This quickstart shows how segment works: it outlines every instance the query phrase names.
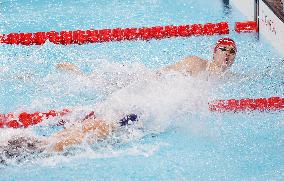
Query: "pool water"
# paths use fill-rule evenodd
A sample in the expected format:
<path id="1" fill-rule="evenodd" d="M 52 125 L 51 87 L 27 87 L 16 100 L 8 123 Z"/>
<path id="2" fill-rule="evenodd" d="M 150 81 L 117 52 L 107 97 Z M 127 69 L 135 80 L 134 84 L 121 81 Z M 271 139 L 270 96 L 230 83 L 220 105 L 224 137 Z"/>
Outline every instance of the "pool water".
<path id="1" fill-rule="evenodd" d="M 175 62 L 189 55 L 195 55 L 211 60 L 214 44 L 222 36 L 205 36 L 145 41 L 129 41 L 94 44 L 61 46 L 48 43 L 42 46 L 30 46 L 0 45 L 0 79 L 1 83 L 0 94 L 0 113 L 27 111 L 31 112 L 67 108 L 81 112 L 94 109 L 109 119 L 114 118 L 117 112 L 144 113 L 138 126 L 126 128 L 108 138 L 91 146 L 81 145 L 69 150 L 68 154 L 55 154 L 47 157 L 43 155 L 26 159 L 20 163 L 10 159 L 8 166 L 0 166 L 0 180 L 153 180 L 282 180 L 284 171 L 284 147 L 283 138 L 284 118 L 283 111 L 268 112 L 212 113 L 207 110 L 207 101 L 218 99 L 266 97 L 277 96 L 283 97 L 284 89 L 283 59 L 265 40 L 259 39 L 256 33 L 240 34 L 231 31 L 229 36 L 237 42 L 238 49 L 236 61 L 231 70 L 236 73 L 247 75 L 248 78 L 223 80 L 206 80 L 201 77 L 193 78 L 175 74 L 167 74 L 160 77 L 153 76 L 153 71 Z M 183 0 L 175 1 L 163 0 L 125 1 L 113 0 L 98 2 L 89 0 L 71 1 L 19 1 L 0 1 L 0 33 L 20 32 L 55 31 L 96 28 L 137 27 L 174 24 L 174 25 L 228 21 L 232 30 L 234 22 L 247 20 L 234 7 L 224 6 L 221 1 L 198 0 Z M 11 136 L 19 134 L 49 135 L 63 128 L 47 126 L 59 120 L 55 119 L 24 130 L 1 129 L 0 143 L 7 141 Z M 89 75 L 94 69 L 98 76 L 85 77 L 59 71 L 54 67 L 63 61 L 74 63 Z M 71 123 L 78 115 L 74 113 L 67 117 Z"/>

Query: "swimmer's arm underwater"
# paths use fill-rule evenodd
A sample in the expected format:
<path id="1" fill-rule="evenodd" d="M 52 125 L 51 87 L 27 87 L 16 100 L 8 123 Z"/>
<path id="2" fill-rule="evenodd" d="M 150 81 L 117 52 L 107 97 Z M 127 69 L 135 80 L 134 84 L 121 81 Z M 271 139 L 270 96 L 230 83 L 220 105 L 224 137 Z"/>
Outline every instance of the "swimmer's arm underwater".
<path id="1" fill-rule="evenodd" d="M 244 74 L 237 73 L 229 71 L 228 71 L 223 75 L 226 77 L 230 79 L 247 80 L 245 79 L 253 78 L 251 76 Z"/>
<path id="2" fill-rule="evenodd" d="M 86 75 L 80 68 L 75 65 L 68 62 L 64 62 L 64 63 L 57 64 L 56 67 L 57 70 L 69 72 L 74 73 L 78 75 L 86 76 Z"/>
<path id="3" fill-rule="evenodd" d="M 114 124 L 109 124 L 103 120 L 99 119 L 85 119 L 79 127 L 71 128 L 67 128 L 53 135 L 48 139 L 52 146 L 51 150 L 59 152 L 64 150 L 65 147 L 73 145 L 82 143 L 85 139 L 86 138 L 88 138 L 87 143 L 91 143 L 95 140 L 103 139 L 107 137 L 111 132 L 113 130 L 118 126 Z"/>
<path id="4" fill-rule="evenodd" d="M 95 76 L 97 75 L 97 71 L 96 73 L 95 71 L 88 75 L 80 69 L 80 68 L 73 64 L 68 62 L 63 62 L 65 63 L 60 63 L 56 65 L 56 69 L 62 71 L 64 71 L 74 73 L 78 75 L 85 76 Z"/>

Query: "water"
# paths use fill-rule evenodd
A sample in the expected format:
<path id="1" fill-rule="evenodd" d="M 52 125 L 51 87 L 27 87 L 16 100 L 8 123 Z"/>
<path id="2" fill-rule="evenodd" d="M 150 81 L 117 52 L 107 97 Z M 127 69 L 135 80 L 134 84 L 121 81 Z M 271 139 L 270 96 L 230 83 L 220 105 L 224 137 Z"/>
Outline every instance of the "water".
<path id="1" fill-rule="evenodd" d="M 66 108 L 85 112 L 94 108 L 102 115 L 110 119 L 114 118 L 118 112 L 134 112 L 143 113 L 142 130 L 136 127 L 127 129 L 102 142 L 90 146 L 82 145 L 70 150 L 68 157 L 58 153 L 48 157 L 40 155 L 35 158 L 28 158 L 19 165 L 12 160 L 9 165 L 0 168 L 1 172 L 0 180 L 102 180 L 155 180 L 159 179 L 170 180 L 282 180 L 284 168 L 283 151 L 283 112 L 219 113 L 210 113 L 207 109 L 208 100 L 233 98 L 283 96 L 283 60 L 264 39 L 259 41 L 256 34 L 238 34 L 230 31 L 230 36 L 237 42 L 238 54 L 231 71 L 248 75 L 248 79 L 223 81 L 209 81 L 178 75 L 165 75 L 158 78 L 153 75 L 153 71 L 175 62 L 189 55 L 195 55 L 211 60 L 212 48 L 220 36 L 180 38 L 146 41 L 131 41 L 81 45 L 59 46 L 48 43 L 43 46 L 24 46 L 0 45 L 1 82 L 0 95 L 0 113 L 28 111 L 32 112 Z M 229 21 L 232 30 L 234 22 L 246 20 L 238 11 L 229 6 L 224 7 L 221 1 L 168 1 L 164 0 L 128 1 L 113 0 L 101 2 L 83 0 L 74 2 L 64 1 L 14 1 L 0 2 L 0 33 L 18 32 L 55 31 L 80 29 L 127 27 L 136 27 L 173 24 L 178 25 L 185 24 Z M 49 135 L 62 128 L 48 128 L 46 124 L 56 122 L 56 119 L 22 131 L 2 129 L 0 143 L 16 134 L 23 135 Z M 88 74 L 95 70 L 98 76 L 86 77 L 60 72 L 54 66 L 63 61 L 72 62 Z M 68 118 L 72 122 L 78 116 L 74 113 Z"/>

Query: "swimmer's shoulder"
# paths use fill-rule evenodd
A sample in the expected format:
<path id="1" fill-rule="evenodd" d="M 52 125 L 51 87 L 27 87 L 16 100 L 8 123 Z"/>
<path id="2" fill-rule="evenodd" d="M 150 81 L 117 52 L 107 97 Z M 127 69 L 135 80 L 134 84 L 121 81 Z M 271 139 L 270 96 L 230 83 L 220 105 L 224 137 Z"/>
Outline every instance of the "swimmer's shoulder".
<path id="1" fill-rule="evenodd" d="M 181 59 L 181 63 L 187 67 L 192 68 L 200 67 L 204 67 L 206 66 L 208 61 L 197 56 L 189 56 L 187 57 L 182 60 Z"/>
<path id="2" fill-rule="evenodd" d="M 183 61 L 184 61 L 183 65 L 184 64 L 186 69 L 189 74 L 190 72 L 190 75 L 196 75 L 205 70 L 206 70 L 207 65 L 208 61 L 197 56 L 190 56 L 186 57 Z"/>
<path id="3" fill-rule="evenodd" d="M 173 66 L 175 66 L 181 68 L 181 67 L 185 68 L 189 68 L 193 66 L 207 65 L 206 64 L 207 61 L 197 56 L 189 56 L 179 61 L 172 65 Z"/>
<path id="4" fill-rule="evenodd" d="M 206 69 L 207 63 L 208 61 L 201 58 L 197 56 L 189 56 L 173 64 L 168 66 L 161 70 L 164 71 L 178 71 L 184 73 L 188 75 L 193 75 L 197 74 L 201 71 Z"/>

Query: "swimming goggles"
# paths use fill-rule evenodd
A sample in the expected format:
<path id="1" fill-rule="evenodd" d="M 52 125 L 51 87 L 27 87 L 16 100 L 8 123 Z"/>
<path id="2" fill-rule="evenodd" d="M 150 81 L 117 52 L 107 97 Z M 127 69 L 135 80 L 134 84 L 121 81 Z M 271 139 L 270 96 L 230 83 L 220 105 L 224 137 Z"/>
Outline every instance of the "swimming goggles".
<path id="1" fill-rule="evenodd" d="M 232 54 L 236 54 L 236 50 L 234 48 L 230 48 L 228 49 L 225 47 L 220 47 L 218 48 L 222 51 L 225 51 L 230 50 L 228 51 Z"/>

